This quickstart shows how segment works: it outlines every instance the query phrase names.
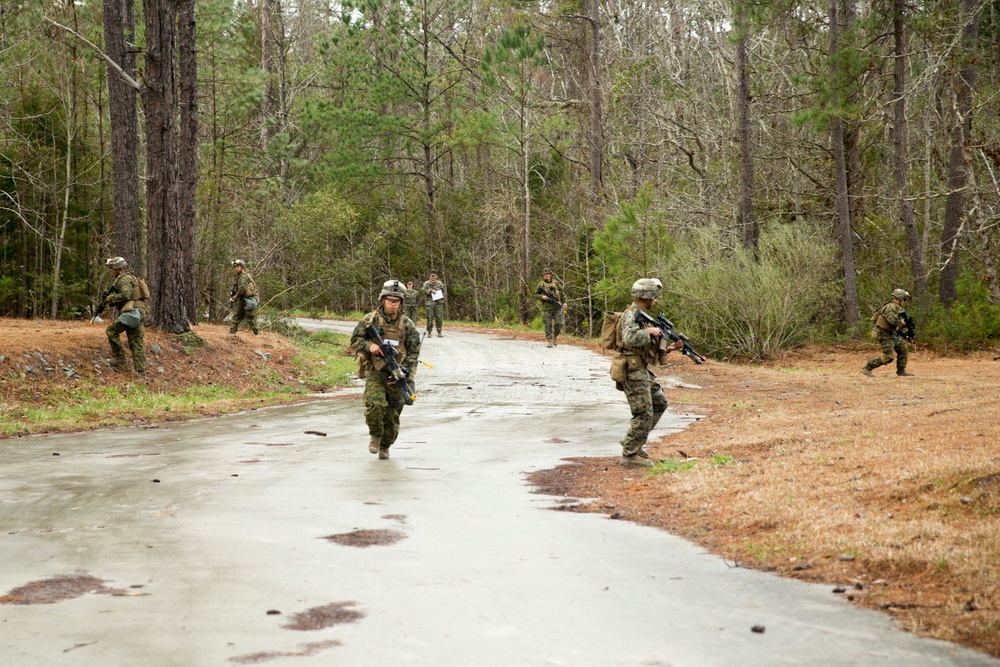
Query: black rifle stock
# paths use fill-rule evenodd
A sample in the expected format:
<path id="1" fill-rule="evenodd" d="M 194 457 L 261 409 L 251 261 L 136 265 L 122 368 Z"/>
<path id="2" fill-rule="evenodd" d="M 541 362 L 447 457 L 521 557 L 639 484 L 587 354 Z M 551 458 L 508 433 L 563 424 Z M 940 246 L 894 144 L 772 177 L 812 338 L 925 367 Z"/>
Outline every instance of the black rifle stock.
<path id="1" fill-rule="evenodd" d="M 652 316 L 639 309 L 637 316 L 637 321 L 648 323 L 659 327 L 664 336 L 672 341 L 680 341 L 683 345 L 681 352 L 695 363 L 699 365 L 708 359 L 694 350 L 688 341 L 688 337 L 675 331 L 673 323 L 661 315 Z"/>
<path id="2" fill-rule="evenodd" d="M 412 405 L 416 397 L 408 382 L 408 377 L 406 371 L 399 365 L 395 348 L 384 340 L 380 332 L 374 325 L 374 323 L 370 323 L 366 329 L 369 338 L 381 348 L 382 352 L 382 358 L 392 378 L 399 387 L 403 395 L 403 400 L 406 405 Z"/>
<path id="3" fill-rule="evenodd" d="M 905 311 L 901 311 L 899 314 L 900 319 L 904 322 L 905 328 L 900 331 L 900 335 L 905 339 L 912 342 L 915 337 L 915 325 L 912 317 Z"/>
<path id="4" fill-rule="evenodd" d="M 106 300 L 113 288 L 113 285 L 102 292 L 97 301 L 97 306 L 96 304 L 94 315 L 88 323 L 93 324 L 104 310 Z"/>
<path id="5" fill-rule="evenodd" d="M 548 297 L 550 303 L 553 303 L 562 309 L 565 305 L 561 302 L 552 294 L 546 289 L 542 287 L 539 287 L 539 293 L 547 297 Z"/>

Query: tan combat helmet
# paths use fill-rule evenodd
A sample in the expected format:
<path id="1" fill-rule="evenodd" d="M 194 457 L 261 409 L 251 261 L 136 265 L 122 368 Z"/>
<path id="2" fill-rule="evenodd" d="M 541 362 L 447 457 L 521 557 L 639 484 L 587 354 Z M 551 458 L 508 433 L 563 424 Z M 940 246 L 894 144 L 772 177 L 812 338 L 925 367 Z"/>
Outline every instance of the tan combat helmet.
<path id="1" fill-rule="evenodd" d="M 244 268 L 245 270 L 247 267 L 246 263 L 244 260 L 240 259 L 234 259 L 231 263 L 232 267 L 240 266 Z"/>
<path id="2" fill-rule="evenodd" d="M 379 295 L 379 302 L 388 296 L 393 296 L 403 300 L 405 296 L 405 289 L 399 280 L 389 280 L 384 283 L 381 291 Z"/>
<path id="3" fill-rule="evenodd" d="M 631 292 L 632 299 L 646 299 L 650 300 L 658 298 L 659 294 L 662 289 L 662 282 L 657 278 L 644 278 L 638 280 L 632 285 Z"/>
<path id="4" fill-rule="evenodd" d="M 111 269 L 123 269 L 127 267 L 127 262 L 124 258 L 120 256 L 116 256 L 106 260 L 106 266 Z"/>
<path id="5" fill-rule="evenodd" d="M 892 291 L 892 298 L 896 299 L 900 299 L 904 301 L 910 299 L 910 294 L 904 290 L 898 288 Z"/>

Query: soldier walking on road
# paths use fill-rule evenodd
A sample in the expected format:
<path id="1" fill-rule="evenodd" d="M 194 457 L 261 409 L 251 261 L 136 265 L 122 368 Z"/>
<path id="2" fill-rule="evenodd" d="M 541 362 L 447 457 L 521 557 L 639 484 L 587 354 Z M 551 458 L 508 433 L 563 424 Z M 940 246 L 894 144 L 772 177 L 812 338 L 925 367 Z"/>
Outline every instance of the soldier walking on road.
<path id="1" fill-rule="evenodd" d="M 105 298 L 105 303 L 114 308 L 118 315 L 114 321 L 105 329 L 112 354 L 110 365 L 117 369 L 128 364 L 120 338 L 120 333 L 126 333 L 135 372 L 139 374 L 145 374 L 144 323 L 149 295 L 145 282 L 135 276 L 129 271 L 126 260 L 120 256 L 107 259 L 106 264 L 114 277 L 114 281 Z"/>
<path id="2" fill-rule="evenodd" d="M 644 278 L 635 282 L 630 290 L 634 301 L 622 314 L 619 325 L 619 334 L 622 345 L 620 352 L 624 360 L 626 373 L 622 384 L 632 415 L 628 431 L 621 443 L 622 453 L 619 463 L 623 466 L 651 466 L 648 453 L 643 448 L 650 433 L 668 407 L 668 402 L 653 374 L 647 367 L 661 362 L 661 355 L 683 347 L 683 341 L 677 341 L 665 347 L 660 346 L 661 329 L 635 321 L 639 309 L 646 311 L 652 308 L 662 288 L 662 284 L 659 279 Z"/>
<path id="3" fill-rule="evenodd" d="M 541 302 L 542 319 L 549 349 L 557 346 L 557 337 L 562 331 L 564 323 L 564 312 L 566 307 L 557 284 L 553 278 L 551 269 L 543 269 L 542 278 L 535 290 Z"/>
<path id="4" fill-rule="evenodd" d="M 371 323 L 379 330 L 384 341 L 396 350 L 398 363 L 405 373 L 411 386 L 415 391 L 415 374 L 421 345 L 420 336 L 413 321 L 401 313 L 405 291 L 399 281 L 391 280 L 385 282 L 379 296 L 380 306 L 364 317 L 355 328 L 350 339 L 350 345 L 359 355 L 358 375 L 366 380 L 364 393 L 365 419 L 370 433 L 369 452 L 378 455 L 379 459 L 389 459 L 389 449 L 398 437 L 401 412 L 405 404 L 402 392 L 386 368 L 381 347 L 369 337 L 368 327 Z"/>
<path id="5" fill-rule="evenodd" d="M 245 319 L 253 334 L 258 336 L 259 330 L 257 322 L 257 311 L 259 303 L 259 294 L 253 278 L 246 268 L 246 263 L 239 258 L 231 262 L 236 274 L 236 279 L 230 293 L 230 301 L 232 309 L 232 317 L 229 334 L 236 334 L 240 323 Z"/>
<path id="6" fill-rule="evenodd" d="M 914 375 L 906 371 L 908 355 L 904 334 L 909 330 L 905 318 L 904 303 L 911 297 L 905 290 L 895 289 L 892 293 L 892 300 L 880 308 L 871 319 L 874 325 L 872 332 L 872 337 L 877 340 L 883 352 L 882 356 L 869 360 L 860 372 L 869 377 L 874 377 L 871 371 L 896 359 L 896 375 L 904 377 Z"/>
<path id="7" fill-rule="evenodd" d="M 429 275 L 429 279 L 423 283 L 422 290 L 425 297 L 425 306 L 427 318 L 426 335 L 431 335 L 432 327 L 436 324 L 438 338 L 442 337 L 442 328 L 445 298 L 445 285 L 439 280 L 435 271 L 431 271 Z"/>
<path id="8" fill-rule="evenodd" d="M 418 318 L 419 303 L 420 297 L 420 291 L 414 289 L 414 285 L 413 281 L 407 281 L 404 299 L 404 307 L 406 316 L 410 318 L 415 324 Z"/>

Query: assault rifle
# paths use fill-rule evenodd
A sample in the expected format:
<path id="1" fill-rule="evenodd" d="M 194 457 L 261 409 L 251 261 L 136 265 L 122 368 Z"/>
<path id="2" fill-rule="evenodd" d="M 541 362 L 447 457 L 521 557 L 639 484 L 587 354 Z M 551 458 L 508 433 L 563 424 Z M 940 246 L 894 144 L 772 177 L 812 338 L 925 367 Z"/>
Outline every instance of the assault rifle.
<path id="1" fill-rule="evenodd" d="M 113 288 L 113 285 L 102 292 L 97 301 L 94 314 L 89 323 L 92 324 L 96 321 L 104 310 L 106 300 Z"/>
<path id="2" fill-rule="evenodd" d="M 639 308 L 636 318 L 637 322 L 644 322 L 659 327 L 665 337 L 673 341 L 679 341 L 684 344 L 680 352 L 699 365 L 706 361 L 706 357 L 696 352 L 689 342 L 686 335 L 674 331 L 674 325 L 662 315 L 651 316 Z"/>
<path id="3" fill-rule="evenodd" d="M 565 304 L 561 303 L 555 296 L 546 289 L 540 286 L 539 287 L 537 292 L 549 298 L 549 302 L 554 304 L 560 308 L 564 308 Z"/>
<path id="4" fill-rule="evenodd" d="M 905 339 L 912 342 L 915 337 L 915 325 L 912 317 L 906 311 L 902 311 L 898 314 L 905 326 L 900 332 L 900 335 Z"/>
<path id="5" fill-rule="evenodd" d="M 397 353 L 394 347 L 383 339 L 380 331 L 375 327 L 374 323 L 369 323 L 366 329 L 367 337 L 378 345 L 382 351 L 382 358 L 392 378 L 399 387 L 403 395 L 405 405 L 412 405 L 416 397 L 408 382 L 408 373 L 398 364 Z"/>

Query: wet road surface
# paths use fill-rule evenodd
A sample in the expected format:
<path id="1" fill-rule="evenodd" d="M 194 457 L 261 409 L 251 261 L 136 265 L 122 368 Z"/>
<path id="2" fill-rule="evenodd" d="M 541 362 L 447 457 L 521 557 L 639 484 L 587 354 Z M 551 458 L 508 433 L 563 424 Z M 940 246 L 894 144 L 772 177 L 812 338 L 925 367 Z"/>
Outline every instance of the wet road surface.
<path id="1" fill-rule="evenodd" d="M 615 456 L 628 416 L 627 404 L 607 379 L 607 360 L 581 349 L 444 330 L 445 337 L 425 340 L 417 380 L 418 402 L 404 411 L 401 434 L 387 462 L 370 455 L 359 396 L 186 423 L 0 442 L 0 666 L 90 665 L 434 665 L 459 666 L 1000 665 L 982 654 L 897 631 L 887 617 L 848 606 L 825 585 L 811 585 L 734 567 L 665 532 L 595 515 L 548 511 L 560 500 L 530 493 L 523 473 L 555 466 L 563 456 Z M 670 411 L 656 434 L 683 427 L 690 418 Z M 349 330 L 349 325 L 303 321 L 308 326 Z"/>

